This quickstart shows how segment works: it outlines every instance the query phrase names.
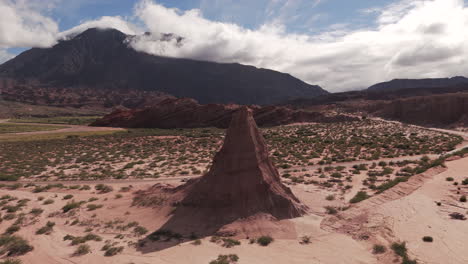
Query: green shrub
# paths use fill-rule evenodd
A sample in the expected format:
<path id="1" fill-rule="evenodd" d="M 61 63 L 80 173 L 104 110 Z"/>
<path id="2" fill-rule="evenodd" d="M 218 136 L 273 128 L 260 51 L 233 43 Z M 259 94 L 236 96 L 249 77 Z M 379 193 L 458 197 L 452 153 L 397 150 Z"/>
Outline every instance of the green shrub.
<path id="1" fill-rule="evenodd" d="M 69 194 L 67 196 L 66 194 L 63 198 L 64 200 L 68 200 L 73 198 L 73 195 Z"/>
<path id="2" fill-rule="evenodd" d="M 106 250 L 104 255 L 107 256 L 113 256 L 118 254 L 122 252 L 124 248 L 124 247 L 120 246 L 122 247 L 111 247 Z"/>
<path id="3" fill-rule="evenodd" d="M 26 240 L 18 236 L 3 235 L 1 236 L 0 237 L 0 254 L 5 254 L 8 256 L 18 256 L 23 255 L 35 249 L 31 246 L 29 244 Z"/>
<path id="4" fill-rule="evenodd" d="M 140 236 L 145 234 L 149 231 L 144 227 L 140 226 L 136 226 L 133 231 L 134 234 Z"/>
<path id="5" fill-rule="evenodd" d="M 37 216 L 43 213 L 44 210 L 40 208 L 34 208 L 29 212 L 32 214 L 36 216 Z"/>
<path id="6" fill-rule="evenodd" d="M 5 234 L 11 235 L 12 234 L 20 230 L 20 226 L 18 225 L 14 225 L 16 224 L 12 225 L 6 229 Z"/>
<path id="7" fill-rule="evenodd" d="M 385 246 L 376 244 L 376 245 L 373 246 L 373 254 L 382 254 L 386 252 L 386 248 Z"/>
<path id="8" fill-rule="evenodd" d="M 371 197 L 364 191 L 359 191 L 350 201 L 350 203 L 358 203 Z"/>
<path id="9" fill-rule="evenodd" d="M 55 203 L 54 202 L 54 200 L 50 199 L 48 199 L 44 201 L 43 204 L 43 205 L 47 205 Z"/>
<path id="10" fill-rule="evenodd" d="M 446 181 L 454 181 L 454 178 L 452 177 L 448 177 L 447 176 Z"/>
<path id="11" fill-rule="evenodd" d="M 267 246 L 275 240 L 270 236 L 262 236 L 257 239 L 257 243 L 262 246 Z"/>
<path id="12" fill-rule="evenodd" d="M 217 259 L 210 262 L 209 264 L 228 264 L 237 263 L 239 259 L 239 257 L 238 256 L 234 254 L 229 254 L 231 255 L 219 255 Z"/>
<path id="13" fill-rule="evenodd" d="M 433 238 L 430 236 L 425 236 L 421 239 L 425 242 L 433 242 Z"/>
<path id="14" fill-rule="evenodd" d="M 36 234 L 40 235 L 44 234 L 49 235 L 53 230 L 54 225 L 55 227 L 55 223 L 50 221 L 46 223 L 46 225 L 40 228 L 36 231 Z"/>
<path id="15" fill-rule="evenodd" d="M 113 191 L 113 188 L 111 186 L 102 184 L 99 184 L 95 186 L 95 189 L 101 193 L 108 193 Z"/>
<path id="16" fill-rule="evenodd" d="M 462 195 L 459 200 L 459 201 L 464 203 L 467 202 L 467 198 L 466 195 Z"/>
<path id="17" fill-rule="evenodd" d="M 62 207 L 63 212 L 66 213 L 72 210 L 80 207 L 82 203 L 81 202 L 77 202 L 73 201 L 66 204 L 66 205 Z"/>
<path id="18" fill-rule="evenodd" d="M 18 259 L 7 259 L 3 261 L 0 261 L 0 264 L 22 264 L 22 261 Z"/>
<path id="19" fill-rule="evenodd" d="M 79 246 L 78 247 L 74 253 L 73 255 L 78 256 L 85 255 L 91 252 L 91 250 L 90 246 L 86 244 L 83 244 Z"/>

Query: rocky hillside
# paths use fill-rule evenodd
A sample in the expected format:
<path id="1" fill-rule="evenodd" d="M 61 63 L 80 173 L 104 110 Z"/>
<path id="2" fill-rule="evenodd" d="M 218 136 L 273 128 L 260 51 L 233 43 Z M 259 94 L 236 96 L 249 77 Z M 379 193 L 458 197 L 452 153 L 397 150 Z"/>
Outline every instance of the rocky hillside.
<path id="1" fill-rule="evenodd" d="M 395 79 L 391 81 L 379 83 L 369 87 L 368 90 L 371 91 L 381 92 L 386 91 L 394 91 L 403 89 L 424 88 L 438 88 L 445 87 L 454 86 L 462 84 L 468 84 L 468 78 L 458 76 L 451 78 L 444 78 L 422 79 Z"/>
<path id="2" fill-rule="evenodd" d="M 195 100 L 183 98 L 181 99 L 167 99 L 153 106 L 142 109 L 132 110 L 117 110 L 92 124 L 96 126 L 105 126 L 135 128 L 183 128 L 212 127 L 227 128 L 231 119 L 232 115 L 240 106 L 236 105 L 207 104 L 205 105 L 198 104 Z M 336 122 L 353 121 L 358 119 L 342 115 L 328 115 L 318 112 L 295 110 L 286 107 L 272 106 L 261 107 L 257 106 L 252 106 L 254 117 L 258 125 L 263 126 L 272 126 L 303 122 Z"/>
<path id="3" fill-rule="evenodd" d="M 90 29 L 68 40 L 63 40 L 53 47 L 44 49 L 34 48 L 24 52 L 13 59 L 0 66 L 0 92 L 8 91 L 9 96 L 14 98 L 16 94 L 23 94 L 24 89 L 32 90 L 29 100 L 33 100 L 34 91 L 39 90 L 43 93 L 48 93 L 57 89 L 84 89 L 88 91 L 111 91 L 115 93 L 121 91 L 154 91 L 179 97 L 187 97 L 194 98 L 202 103 L 270 104 L 280 102 L 289 98 L 312 97 L 328 93 L 318 86 L 310 85 L 290 75 L 270 70 L 237 64 L 226 64 L 155 56 L 136 51 L 128 46 L 128 42 L 132 37 L 113 29 L 104 30 Z"/>
<path id="4" fill-rule="evenodd" d="M 447 127 L 468 127 L 468 93 L 451 93 L 453 94 L 448 94 L 428 96 L 421 96 L 396 100 L 374 106 L 371 108 L 374 108 L 373 114 L 385 118 L 401 121 L 407 123 L 430 126 Z"/>

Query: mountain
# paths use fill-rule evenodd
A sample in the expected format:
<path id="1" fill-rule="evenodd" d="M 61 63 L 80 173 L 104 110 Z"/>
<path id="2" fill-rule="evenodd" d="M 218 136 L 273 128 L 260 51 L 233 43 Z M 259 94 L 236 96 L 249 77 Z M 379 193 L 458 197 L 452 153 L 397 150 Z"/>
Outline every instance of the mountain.
<path id="1" fill-rule="evenodd" d="M 51 48 L 34 48 L 24 52 L 0 66 L 0 92 L 8 91 L 11 98 L 16 94 L 21 94 L 24 89 L 28 89 L 28 94 L 35 94 L 38 88 L 45 93 L 50 90 L 65 89 L 72 91 L 76 89 L 107 91 L 143 91 L 156 92 L 181 97 L 191 97 L 202 103 L 273 104 L 289 98 L 311 97 L 329 93 L 318 86 L 310 85 L 288 74 L 234 63 L 228 64 L 155 56 L 135 50 L 128 45 L 133 37 L 114 29 L 89 29 L 84 32 L 68 40 L 63 40 Z"/>
<path id="2" fill-rule="evenodd" d="M 468 78 L 457 76 L 458 77 L 446 78 L 422 79 L 395 79 L 391 81 L 379 83 L 371 86 L 366 90 L 373 91 L 394 91 L 403 89 L 422 88 L 437 88 L 454 86 L 462 84 L 468 84 Z"/>

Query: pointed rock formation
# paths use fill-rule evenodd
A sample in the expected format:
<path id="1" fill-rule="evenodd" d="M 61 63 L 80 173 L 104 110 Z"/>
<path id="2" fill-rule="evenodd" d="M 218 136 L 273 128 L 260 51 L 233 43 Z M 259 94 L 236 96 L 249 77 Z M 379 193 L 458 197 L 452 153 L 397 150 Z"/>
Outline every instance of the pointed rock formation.
<path id="1" fill-rule="evenodd" d="M 285 219 L 297 217 L 304 215 L 307 209 L 294 195 L 289 188 L 281 184 L 279 173 L 270 160 L 266 144 L 253 118 L 251 109 L 242 106 L 233 116 L 221 150 L 215 155 L 211 169 L 207 174 L 194 182 L 187 185 L 186 196 L 181 202 L 181 206 L 199 209 L 208 209 L 214 214 L 226 221 L 249 217 L 258 213 L 270 214 L 278 219 Z"/>

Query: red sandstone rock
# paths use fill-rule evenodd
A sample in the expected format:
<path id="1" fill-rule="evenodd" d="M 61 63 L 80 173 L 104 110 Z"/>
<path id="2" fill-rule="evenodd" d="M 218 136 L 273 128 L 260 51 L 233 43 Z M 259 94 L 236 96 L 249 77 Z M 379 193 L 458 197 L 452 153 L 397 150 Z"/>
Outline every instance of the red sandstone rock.
<path id="1" fill-rule="evenodd" d="M 118 110 L 93 123 L 94 126 L 106 126 L 136 128 L 186 128 L 209 127 L 227 128 L 231 119 L 232 115 L 240 106 L 236 105 L 209 104 L 203 105 L 198 104 L 194 99 L 185 98 L 179 99 L 174 99 L 170 98 L 163 101 L 153 106 L 137 110 Z M 358 119 L 341 115 L 330 117 L 318 112 L 295 110 L 286 107 L 274 106 L 268 106 L 264 107 L 252 106 L 254 118 L 259 126 L 271 126 L 282 125 L 301 122 L 331 122 L 354 121 Z"/>
<path id="2" fill-rule="evenodd" d="M 305 214 L 307 208 L 299 202 L 290 189 L 281 183 L 279 173 L 270 160 L 265 142 L 252 116 L 252 111 L 246 107 L 242 107 L 234 114 L 223 145 L 221 149 L 214 158 L 212 167 L 208 173 L 196 181 L 186 186 L 186 196 L 181 202 L 181 206 L 210 210 L 226 219 L 234 220 L 251 216 L 260 213 L 270 214 L 278 219 L 285 219 L 297 217 Z"/>

